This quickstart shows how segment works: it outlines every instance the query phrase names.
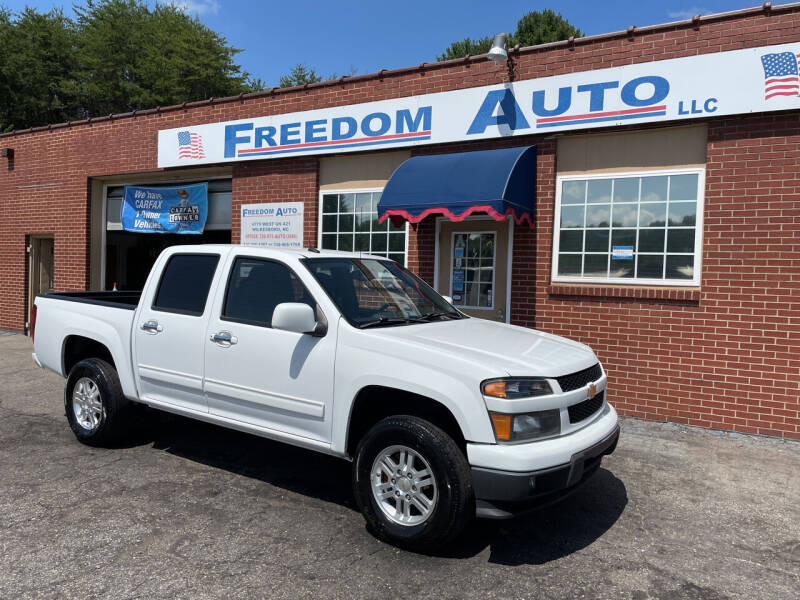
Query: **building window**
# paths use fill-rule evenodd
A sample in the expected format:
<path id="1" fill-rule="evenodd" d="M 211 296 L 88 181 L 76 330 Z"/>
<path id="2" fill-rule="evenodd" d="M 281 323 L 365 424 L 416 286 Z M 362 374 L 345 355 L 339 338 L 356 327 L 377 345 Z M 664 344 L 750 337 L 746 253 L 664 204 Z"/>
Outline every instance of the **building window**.
<path id="1" fill-rule="evenodd" d="M 371 191 L 321 193 L 321 205 L 320 248 L 354 252 L 363 252 L 390 258 L 402 265 L 406 265 L 407 239 L 407 224 L 403 223 L 400 227 L 394 226 L 388 218 L 382 224 L 378 224 L 377 205 L 381 195 L 381 190 Z"/>
<path id="2" fill-rule="evenodd" d="M 654 173 L 564 177 L 558 179 L 553 261 L 553 281 L 685 285 L 699 285 L 703 201 L 702 194 L 703 170 L 695 169 Z"/>
<path id="3" fill-rule="evenodd" d="M 467 233 L 455 232 L 453 236 L 451 264 L 451 296 L 453 300 L 453 304 L 462 308 L 494 308 L 493 297 L 495 258 L 495 232 Z"/>

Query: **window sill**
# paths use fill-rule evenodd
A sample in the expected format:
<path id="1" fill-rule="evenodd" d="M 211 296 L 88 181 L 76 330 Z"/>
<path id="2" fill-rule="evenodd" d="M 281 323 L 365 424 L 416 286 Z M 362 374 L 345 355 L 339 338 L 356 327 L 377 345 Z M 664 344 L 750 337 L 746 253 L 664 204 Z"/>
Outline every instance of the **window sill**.
<path id="1" fill-rule="evenodd" d="M 698 287 L 665 287 L 597 284 L 590 285 L 582 284 L 552 283 L 548 288 L 549 296 L 567 297 L 617 298 L 635 300 L 653 300 L 660 301 L 699 304 L 701 292 Z"/>

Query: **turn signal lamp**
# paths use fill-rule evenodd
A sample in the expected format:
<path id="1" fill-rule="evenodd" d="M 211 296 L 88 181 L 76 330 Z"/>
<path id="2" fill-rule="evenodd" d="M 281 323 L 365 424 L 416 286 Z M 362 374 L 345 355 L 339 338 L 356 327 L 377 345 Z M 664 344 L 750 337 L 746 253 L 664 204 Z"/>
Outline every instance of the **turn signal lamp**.
<path id="1" fill-rule="evenodd" d="M 490 413 L 492 420 L 496 438 L 499 441 L 510 441 L 511 437 L 511 424 L 512 420 L 511 415 L 496 413 Z"/>

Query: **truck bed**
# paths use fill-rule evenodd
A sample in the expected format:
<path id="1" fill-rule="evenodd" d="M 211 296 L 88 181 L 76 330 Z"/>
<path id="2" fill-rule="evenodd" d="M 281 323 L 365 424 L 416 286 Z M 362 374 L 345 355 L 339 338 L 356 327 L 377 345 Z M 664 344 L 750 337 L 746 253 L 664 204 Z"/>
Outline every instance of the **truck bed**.
<path id="1" fill-rule="evenodd" d="M 135 310 L 139 302 L 142 291 L 83 291 L 81 292 L 57 292 L 40 294 L 39 297 L 106 306 L 131 310 Z"/>

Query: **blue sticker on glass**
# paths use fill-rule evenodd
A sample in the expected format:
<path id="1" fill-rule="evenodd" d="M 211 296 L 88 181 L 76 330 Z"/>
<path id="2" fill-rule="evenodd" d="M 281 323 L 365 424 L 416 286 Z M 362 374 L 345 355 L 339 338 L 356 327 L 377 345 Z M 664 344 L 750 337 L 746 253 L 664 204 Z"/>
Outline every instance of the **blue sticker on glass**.
<path id="1" fill-rule="evenodd" d="M 621 260 L 633 260 L 633 246 L 612 246 L 612 259 Z"/>
<path id="2" fill-rule="evenodd" d="M 464 291 L 465 270 L 453 270 L 453 291 Z"/>

